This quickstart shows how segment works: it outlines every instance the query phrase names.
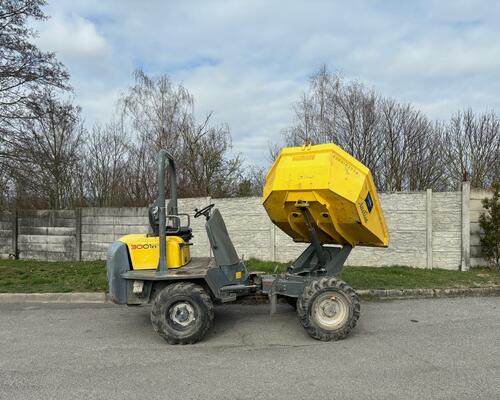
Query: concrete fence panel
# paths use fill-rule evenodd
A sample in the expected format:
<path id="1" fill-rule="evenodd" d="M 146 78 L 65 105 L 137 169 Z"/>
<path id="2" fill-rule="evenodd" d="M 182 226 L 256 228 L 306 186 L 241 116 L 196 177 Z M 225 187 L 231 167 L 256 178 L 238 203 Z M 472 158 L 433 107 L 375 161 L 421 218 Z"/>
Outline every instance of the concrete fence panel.
<path id="1" fill-rule="evenodd" d="M 461 248 L 462 234 L 461 215 L 462 199 L 461 192 L 434 192 L 432 195 L 432 244 L 433 266 L 441 268 L 452 269 L 459 269 L 461 264 L 461 259 L 462 253 Z"/>
<path id="2" fill-rule="evenodd" d="M 0 258 L 8 258 L 13 252 L 13 245 L 12 241 L 13 235 L 13 213 L 9 211 L 0 211 Z"/>
<path id="3" fill-rule="evenodd" d="M 111 243 L 120 237 L 130 233 L 147 233 L 148 229 L 147 208 L 139 208 L 129 207 L 127 208 L 84 208 L 81 212 L 81 260 L 88 260 L 105 259 L 106 255 L 107 249 Z"/>
<path id="4" fill-rule="evenodd" d="M 17 245 L 19 258 L 26 259 L 51 260 L 74 260 L 76 249 L 76 210 L 19 210 L 17 218 Z"/>
<path id="5" fill-rule="evenodd" d="M 404 265 L 425 268 L 467 269 L 472 266 L 485 264 L 480 257 L 479 234 L 479 216 L 482 211 L 481 199 L 492 195 L 487 191 L 471 190 L 465 186 L 463 192 L 409 192 L 381 193 L 380 197 L 390 235 L 390 244 L 388 249 L 360 247 L 355 248 L 348 259 L 348 265 L 382 266 L 387 265 Z M 85 208 L 76 210 L 0 211 L 0 258 L 6 258 L 18 253 L 19 258 L 50 260 L 88 260 L 105 259 L 109 244 L 128 233 L 147 233 L 149 229 L 147 207 L 128 207 L 124 208 Z M 192 256 L 209 256 L 211 252 L 205 229 L 205 217 L 193 219 L 194 211 L 214 202 L 223 215 L 232 241 L 239 255 L 244 259 L 254 258 L 284 262 L 294 260 L 308 244 L 295 243 L 270 221 L 258 197 L 215 199 L 203 197 L 179 199 L 179 212 L 189 214 L 193 235 L 191 251 Z"/>

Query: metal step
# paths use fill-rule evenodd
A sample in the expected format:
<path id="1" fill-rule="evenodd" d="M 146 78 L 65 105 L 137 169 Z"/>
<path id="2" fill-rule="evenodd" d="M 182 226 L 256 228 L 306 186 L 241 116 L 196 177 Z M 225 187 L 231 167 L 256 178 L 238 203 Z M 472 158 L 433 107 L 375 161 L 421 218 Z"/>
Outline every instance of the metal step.
<path id="1" fill-rule="evenodd" d="M 247 285 L 239 284 L 235 284 L 233 285 L 229 285 L 221 287 L 220 290 L 222 292 L 236 292 L 245 291 L 249 289 L 254 289 L 258 287 L 257 285 Z"/>

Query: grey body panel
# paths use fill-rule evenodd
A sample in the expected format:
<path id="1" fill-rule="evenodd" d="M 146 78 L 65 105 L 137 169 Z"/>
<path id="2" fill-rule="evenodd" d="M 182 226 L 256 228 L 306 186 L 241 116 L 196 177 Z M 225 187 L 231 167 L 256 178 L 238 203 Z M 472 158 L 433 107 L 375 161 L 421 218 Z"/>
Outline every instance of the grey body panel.
<path id="1" fill-rule="evenodd" d="M 323 256 L 325 261 L 324 266 L 320 264 L 316 248 L 311 244 L 306 248 L 287 270 L 288 273 L 293 274 L 307 274 L 322 271 L 326 271 L 328 275 L 336 276 L 339 275 L 347 258 L 353 248 L 347 244 L 342 247 L 326 246 L 321 246 Z"/>
<path id="2" fill-rule="evenodd" d="M 231 271 L 226 267 L 217 266 L 213 258 L 199 257 L 201 258 L 192 258 L 188 264 L 178 269 L 170 269 L 167 273 L 155 270 L 129 270 L 123 271 L 120 275 L 121 281 L 128 283 L 122 291 L 123 295 L 119 304 L 140 304 L 152 301 L 151 294 L 154 294 L 154 285 L 159 284 L 163 287 L 165 283 L 180 281 L 200 281 L 205 282 L 211 293 L 214 299 L 223 302 L 236 300 L 236 296 L 245 294 L 245 290 L 241 290 L 241 284 L 245 285 L 248 274 L 246 269 L 243 263 L 238 263 L 231 267 Z M 140 296 L 135 295 L 132 290 L 134 281 L 144 281 L 144 293 Z M 241 272 L 241 278 L 236 279 L 236 272 Z M 233 285 L 235 290 L 230 290 Z"/>
<path id="3" fill-rule="evenodd" d="M 216 267 L 213 259 L 208 257 L 193 257 L 189 263 L 182 267 L 177 269 L 169 269 L 168 272 L 164 272 L 156 270 L 130 270 L 122 274 L 123 279 L 136 280 L 151 280 L 151 281 L 188 279 L 205 278 L 207 275 L 208 268 Z"/>
<path id="4" fill-rule="evenodd" d="M 271 313 L 276 312 L 277 296 L 298 298 L 302 293 L 306 284 L 312 279 L 322 276 L 338 276 L 341 272 L 345 262 L 352 249 L 351 245 L 345 245 L 341 247 L 325 246 L 321 245 L 321 250 L 324 263 L 323 265 L 318 256 L 318 248 L 311 243 L 299 256 L 288 269 L 286 273 L 279 274 L 274 280 L 268 293 L 271 305 Z"/>
<path id="5" fill-rule="evenodd" d="M 122 274 L 130 270 L 130 263 L 127 246 L 122 242 L 117 241 L 117 242 L 112 243 L 107 252 L 107 260 L 106 264 L 109 289 L 109 295 L 113 301 L 119 304 L 127 304 L 127 281 L 123 279 Z"/>
<path id="6" fill-rule="evenodd" d="M 218 209 L 214 209 L 206 223 L 206 230 L 214 256 L 217 264 L 221 266 L 231 266 L 241 262 L 228 233 L 223 219 Z"/>

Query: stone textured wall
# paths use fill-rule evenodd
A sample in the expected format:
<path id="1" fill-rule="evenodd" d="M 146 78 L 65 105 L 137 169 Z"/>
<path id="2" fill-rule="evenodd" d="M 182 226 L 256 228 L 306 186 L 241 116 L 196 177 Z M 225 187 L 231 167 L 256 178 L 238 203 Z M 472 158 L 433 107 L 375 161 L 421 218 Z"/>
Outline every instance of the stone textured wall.
<path id="1" fill-rule="evenodd" d="M 148 227 L 147 208 L 134 208 L 86 208 L 82 209 L 81 220 L 81 259 L 87 260 L 105 259 L 107 249 L 111 243 L 121 236 L 131 233 L 147 233 Z"/>
<path id="2" fill-rule="evenodd" d="M 461 264 L 461 258 L 462 254 L 461 245 L 462 238 L 461 223 L 462 219 L 461 212 L 461 200 L 462 202 L 461 192 L 436 192 L 432 194 L 432 251 L 433 267 L 452 269 L 459 269 Z"/>
<path id="3" fill-rule="evenodd" d="M 425 267 L 427 262 L 426 235 L 426 193 L 388 193 L 379 195 L 389 231 L 390 243 L 388 249 L 380 248 L 356 247 L 348 258 L 348 265 L 363 265 L 372 266 L 395 265 L 410 265 L 418 267 Z"/>
<path id="4" fill-rule="evenodd" d="M 433 267 L 456 269 L 460 266 L 461 250 L 460 244 L 461 238 L 461 193 L 432 193 L 432 204 L 428 205 L 425 191 L 415 193 L 384 193 L 380 196 L 390 235 L 390 245 L 387 249 L 359 247 L 354 249 L 348 260 L 349 265 L 381 266 L 386 265 L 404 265 L 420 267 L 428 267 L 427 233 L 427 208 L 432 206 L 432 243 Z M 243 259 L 256 258 L 265 260 L 288 261 L 295 259 L 306 245 L 294 243 L 289 237 L 271 223 L 258 197 L 250 198 L 222 199 L 199 198 L 179 200 L 179 210 L 193 215 L 193 210 L 213 202 L 220 210 L 224 218 L 233 243 L 239 254 Z M 114 240 L 127 233 L 147 233 L 147 210 L 144 208 L 82 209 L 82 259 L 104 259 L 107 246 Z M 210 249 L 202 218 L 196 219 L 191 218 L 194 237 L 191 249 L 193 256 L 209 256 Z"/>
<path id="5" fill-rule="evenodd" d="M 51 260 L 70 260 L 75 259 L 76 249 L 76 210 L 18 210 L 18 230 L 17 245 L 19 253 L 19 258 L 24 259 Z"/>
<path id="6" fill-rule="evenodd" d="M 0 211 L 0 258 L 8 258 L 12 251 L 12 213 L 8 211 Z"/>
<path id="7" fill-rule="evenodd" d="M 462 199 L 462 192 L 413 192 L 381 193 L 380 197 L 390 235 L 390 246 L 386 249 L 362 247 L 355 248 L 348 259 L 348 265 L 382 266 L 387 265 L 405 265 L 417 267 L 459 269 L 462 256 L 462 201 L 470 210 L 470 232 L 471 262 L 472 266 L 484 263 L 479 257 L 479 229 L 478 220 L 482 207 L 480 201 L 490 192 L 471 190 L 470 199 Z M 147 208 L 86 208 L 79 210 L 49 211 L 18 211 L 17 226 L 18 233 L 17 242 L 19 257 L 45 260 L 78 259 L 88 260 L 105 259 L 108 246 L 111 242 L 128 233 L 148 233 Z M 192 198 L 179 200 L 179 211 L 190 215 L 194 238 L 190 253 L 194 256 L 210 256 L 210 248 L 204 225 L 204 218 L 193 219 L 193 210 L 213 202 L 220 209 L 235 247 L 242 259 L 257 258 L 264 260 L 290 261 L 296 258 L 306 245 L 294 243 L 289 237 L 271 223 L 258 197 L 229 199 Z M 0 257 L 5 258 L 12 254 L 13 216 L 11 212 L 0 212 Z"/>
<path id="8" fill-rule="evenodd" d="M 107 249 L 112 242 L 124 235 L 132 233 L 148 233 L 149 227 L 147 208 L 138 208 L 128 207 L 126 208 L 88 208 L 82 209 L 81 220 L 81 259 L 88 260 L 105 259 Z M 195 243 L 191 248 L 191 254 L 194 256 L 207 256 L 209 249 L 209 245 L 204 228 L 203 218 L 193 219 L 193 209 L 202 207 L 207 204 L 207 198 L 197 198 L 193 199 L 179 199 L 179 213 L 189 213 L 194 236 L 193 244 Z"/>

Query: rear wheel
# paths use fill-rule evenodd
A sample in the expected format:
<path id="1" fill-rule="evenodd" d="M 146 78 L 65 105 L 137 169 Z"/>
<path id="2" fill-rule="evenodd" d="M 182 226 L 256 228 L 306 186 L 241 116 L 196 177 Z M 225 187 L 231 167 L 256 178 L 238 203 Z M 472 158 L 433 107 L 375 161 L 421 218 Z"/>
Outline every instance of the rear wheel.
<path id="1" fill-rule="evenodd" d="M 304 287 L 304 290 L 297 302 L 297 312 L 301 323 L 311 337 L 319 340 L 326 341 L 339 340 L 345 338 L 355 326 L 360 314 L 360 308 L 359 299 L 355 291 L 343 281 L 333 277 L 325 277 L 312 280 Z"/>
<path id="2" fill-rule="evenodd" d="M 192 344 L 198 342 L 204 337 L 210 326 L 214 318 L 213 305 L 212 301 L 204 288 L 196 284 L 189 282 L 182 282 L 180 283 L 170 284 L 160 291 L 154 300 L 151 315 L 151 320 L 154 330 L 164 339 L 170 344 Z"/>

